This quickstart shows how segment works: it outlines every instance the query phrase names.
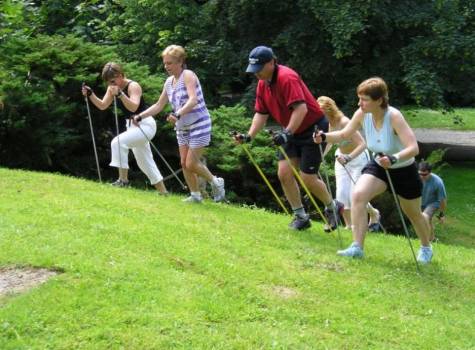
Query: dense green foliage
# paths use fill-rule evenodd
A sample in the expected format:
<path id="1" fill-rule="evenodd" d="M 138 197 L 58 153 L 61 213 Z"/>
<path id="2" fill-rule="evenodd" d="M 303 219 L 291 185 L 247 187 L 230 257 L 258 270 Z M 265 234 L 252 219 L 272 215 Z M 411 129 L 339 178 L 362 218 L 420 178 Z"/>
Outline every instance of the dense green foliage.
<path id="1" fill-rule="evenodd" d="M 115 60 L 124 64 L 127 76 L 141 83 L 147 103 L 152 104 L 160 94 L 165 75 L 161 67 L 160 52 L 169 44 L 176 43 L 187 47 L 189 66 L 199 75 L 213 118 L 213 145 L 207 155 L 211 169 L 227 179 L 232 199 L 261 204 L 269 200 L 267 190 L 241 148 L 233 146 L 228 136 L 230 130 L 245 131 L 249 125 L 254 95 L 255 79 L 244 73 L 249 50 L 260 43 L 273 46 L 280 61 L 296 69 L 316 95 L 324 94 L 334 97 L 349 115 L 355 107 L 354 87 L 363 79 L 372 75 L 382 75 L 391 87 L 391 100 L 397 105 L 408 103 L 440 107 L 470 105 L 475 101 L 475 61 L 474 0 L 426 0 L 415 2 L 411 0 L 327 0 L 269 1 L 215 0 L 210 1 L 118 0 L 18 1 L 4 0 L 0 5 L 0 99 L 6 107 L 0 113 L 0 163 L 8 166 L 57 171 L 90 177 L 95 175 L 95 167 L 84 101 L 78 89 L 84 80 L 101 95 L 105 88 L 98 75 L 106 61 Z M 108 179 L 116 174 L 109 167 L 109 143 L 115 131 L 112 110 L 100 112 L 93 107 L 92 112 L 101 165 Z M 251 151 L 272 182 L 276 185 L 274 150 L 269 147 L 268 136 L 262 135 L 253 143 Z M 179 167 L 174 131 L 158 117 L 159 130 L 155 142 L 174 168 Z M 463 118 L 456 115 L 443 120 L 464 127 Z M 141 183 L 144 178 L 133 166 L 131 175 Z"/>
<path id="2" fill-rule="evenodd" d="M 475 265 L 473 245 L 466 247 L 448 244 L 456 236 L 473 235 L 474 210 L 470 200 L 454 209 L 460 210 L 458 218 L 449 214 L 448 219 L 463 221 L 465 231 L 453 232 L 434 247 L 434 261 L 417 275 L 408 245 L 403 237 L 372 235 L 367 239 L 365 260 L 356 261 L 335 256 L 338 245 L 335 234 L 325 234 L 317 222 L 306 232 L 292 232 L 287 229 L 289 217 L 256 210 L 206 202 L 202 205 L 184 205 L 179 196 L 159 197 L 155 193 L 128 189 L 121 189 L 57 175 L 0 169 L 0 266 L 40 266 L 64 271 L 46 283 L 23 294 L 0 298 L 0 346 L 1 350 L 36 349 L 323 349 L 474 349 Z M 350 232 L 343 231 L 344 244 L 350 242 Z M 474 182 L 468 177 L 462 177 L 463 184 L 469 186 Z"/>

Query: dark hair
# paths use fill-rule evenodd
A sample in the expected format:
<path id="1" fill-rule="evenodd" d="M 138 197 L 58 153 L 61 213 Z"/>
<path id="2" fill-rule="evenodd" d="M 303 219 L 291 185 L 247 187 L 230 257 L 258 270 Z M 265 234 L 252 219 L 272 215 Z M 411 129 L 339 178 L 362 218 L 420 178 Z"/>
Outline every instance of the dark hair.
<path id="1" fill-rule="evenodd" d="M 419 163 L 418 170 L 420 171 L 427 172 L 431 172 L 432 168 L 431 164 L 430 164 L 427 162 L 423 161 Z"/>
<path id="2" fill-rule="evenodd" d="M 124 74 L 122 67 L 118 64 L 113 62 L 108 62 L 104 67 L 102 73 L 102 77 L 104 81 L 107 81 L 121 75 L 123 76 Z"/>

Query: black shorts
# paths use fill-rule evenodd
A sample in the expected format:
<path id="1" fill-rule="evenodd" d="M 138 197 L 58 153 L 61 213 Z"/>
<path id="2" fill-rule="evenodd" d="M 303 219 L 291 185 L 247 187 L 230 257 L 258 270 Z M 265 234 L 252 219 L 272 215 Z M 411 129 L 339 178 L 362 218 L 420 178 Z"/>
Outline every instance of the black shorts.
<path id="1" fill-rule="evenodd" d="M 289 158 L 298 158 L 300 161 L 299 168 L 303 173 L 312 174 L 317 174 L 322 160 L 319 145 L 313 142 L 313 134 L 317 125 L 319 130 L 328 131 L 328 121 L 325 116 L 315 124 L 306 129 L 306 130 L 298 134 L 294 134 L 290 141 L 283 145 L 284 150 Z M 279 150 L 277 153 L 279 161 L 286 159 L 282 153 Z M 321 150 L 323 151 L 327 144 L 323 142 L 321 145 Z"/>
<path id="2" fill-rule="evenodd" d="M 405 167 L 393 169 L 388 169 L 395 191 L 398 195 L 405 199 L 409 200 L 421 197 L 422 193 L 422 185 L 415 162 L 412 164 Z M 386 174 L 385 169 L 377 164 L 375 160 L 371 160 L 362 170 L 362 174 L 368 174 L 372 175 L 386 183 L 389 190 L 391 190 Z"/>

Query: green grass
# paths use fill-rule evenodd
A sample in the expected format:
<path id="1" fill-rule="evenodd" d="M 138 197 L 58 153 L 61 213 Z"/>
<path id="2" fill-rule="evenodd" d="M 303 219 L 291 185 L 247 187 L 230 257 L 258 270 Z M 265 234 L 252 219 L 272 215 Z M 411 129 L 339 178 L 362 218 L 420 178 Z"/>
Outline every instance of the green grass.
<path id="1" fill-rule="evenodd" d="M 442 225 L 438 224 L 438 220 L 434 218 L 436 234 L 444 243 L 460 245 L 472 248 L 475 247 L 475 229 L 473 228 L 475 221 L 475 210 L 474 191 L 473 187 L 475 183 L 475 163 L 471 162 L 466 163 L 450 165 L 444 168 L 440 174 L 445 184 L 448 198 L 448 205 L 446 223 Z"/>
<path id="2" fill-rule="evenodd" d="M 407 107 L 401 108 L 406 119 L 412 128 L 434 128 L 466 131 L 471 130 L 475 130 L 475 108 L 456 108 L 451 112 L 444 113 L 438 110 L 426 109 L 412 107 Z"/>
<path id="3" fill-rule="evenodd" d="M 473 248 L 437 243 L 433 265 L 422 267 L 422 274 L 417 274 L 407 242 L 401 237 L 374 235 L 367 239 L 365 260 L 350 260 L 337 257 L 338 241 L 335 234 L 324 234 L 319 224 L 304 232 L 291 232 L 286 227 L 290 218 L 283 215 L 220 204 L 185 205 L 179 196 L 159 197 L 153 192 L 117 188 L 58 175 L 0 169 L 0 266 L 25 265 L 60 268 L 65 271 L 43 285 L 24 294 L 0 298 L 0 349 L 373 349 L 474 349 L 475 263 Z M 344 244 L 350 243 L 350 232 L 343 231 Z"/>

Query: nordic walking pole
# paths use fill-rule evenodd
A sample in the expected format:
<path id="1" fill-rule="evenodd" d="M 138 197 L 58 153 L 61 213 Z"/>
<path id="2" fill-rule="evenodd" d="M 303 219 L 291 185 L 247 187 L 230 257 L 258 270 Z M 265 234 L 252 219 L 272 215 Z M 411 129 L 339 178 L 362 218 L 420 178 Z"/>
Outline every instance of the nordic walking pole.
<path id="1" fill-rule="evenodd" d="M 388 170 L 386 168 L 385 170 L 386 176 L 387 176 L 391 191 L 393 195 L 400 218 L 403 225 L 404 231 L 406 236 L 413 256 L 416 266 L 417 271 L 420 272 L 419 265 L 415 254 L 407 227 L 401 210 L 399 201 L 396 194 L 391 178 Z M 385 155 L 381 153 L 377 153 L 380 157 Z"/>
<path id="2" fill-rule="evenodd" d="M 270 190 L 274 196 L 276 200 L 286 214 L 290 215 L 289 211 L 288 210 L 282 202 L 281 200 L 263 172 L 262 170 L 257 163 L 249 150 L 249 149 L 245 143 L 241 144 L 243 148 L 251 162 L 255 167 L 258 172 Z M 241 139 L 243 139 L 242 135 L 239 135 L 236 131 L 229 133 L 234 137 L 238 137 Z"/>
<path id="3" fill-rule="evenodd" d="M 187 190 L 187 187 L 180 179 L 176 174 L 176 173 L 158 149 L 152 142 L 148 137 L 139 124 L 138 123 L 136 124 L 143 134 L 149 143 L 159 156 L 169 169 L 174 177 L 175 177 L 180 184 L 183 190 Z"/>
<path id="4" fill-rule="evenodd" d="M 101 175 L 98 157 L 94 134 L 92 121 L 89 104 L 88 100 L 88 96 L 87 95 L 83 98 L 85 98 L 86 108 L 87 106 L 87 111 L 90 127 L 91 135 L 93 146 L 95 157 L 96 164 L 99 181 L 102 183 Z M 82 84 L 83 88 L 85 86 L 85 82 L 83 82 Z"/>
<path id="5" fill-rule="evenodd" d="M 353 178 L 351 174 L 345 165 L 346 164 L 341 164 L 344 169 L 346 172 L 351 181 L 355 186 L 356 182 Z M 368 201 L 367 208 L 368 210 L 372 210 L 371 209 L 375 210 L 375 209 Z M 380 225 L 382 229 L 385 234 L 387 233 L 387 232 L 384 227 L 379 220 L 379 227 Z"/>
<path id="6" fill-rule="evenodd" d="M 308 189 L 300 175 L 297 170 L 292 164 L 290 159 L 285 151 L 282 146 L 278 146 L 279 151 L 281 152 L 291 168 L 295 176 L 302 187 L 311 201 L 314 206 L 326 225 L 328 225 L 328 222 L 318 206 L 310 191 Z"/>
<path id="7" fill-rule="evenodd" d="M 276 200 L 282 208 L 286 214 L 290 215 L 289 211 L 288 210 L 282 202 L 281 200 L 270 183 L 261 169 L 253 157 L 249 150 L 247 146 L 243 144 L 242 146 L 251 161 L 269 188 L 276 199 Z"/>
<path id="8" fill-rule="evenodd" d="M 333 205 L 333 213 L 336 224 L 336 227 L 339 241 L 340 249 L 342 246 L 342 242 L 340 230 L 338 223 L 338 216 L 336 211 L 337 209 L 335 205 Z M 325 169 L 324 173 L 325 175 L 327 188 L 331 198 L 333 203 L 334 201 L 333 197 L 331 193 L 331 188 L 330 186 L 328 173 Z M 319 149 L 321 157 L 321 161 L 324 165 L 326 164 L 321 144 L 318 144 Z M 316 128 L 316 132 L 318 132 L 318 128 Z"/>
<path id="9" fill-rule="evenodd" d="M 121 155 L 121 149 L 120 145 L 119 128 L 118 119 L 117 106 L 117 102 L 115 94 L 113 98 L 114 106 L 114 111 L 116 128 L 116 132 L 118 144 L 118 149 L 119 163 L 120 169 L 124 169 L 122 168 Z"/>

